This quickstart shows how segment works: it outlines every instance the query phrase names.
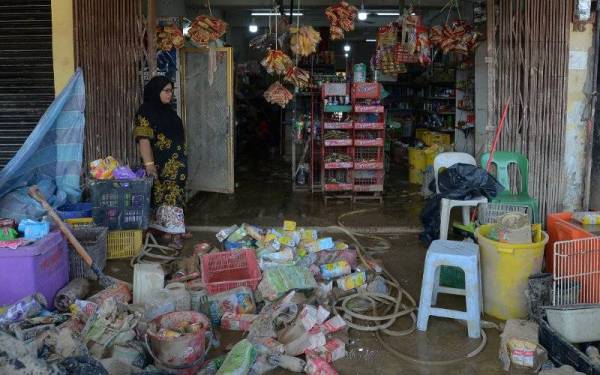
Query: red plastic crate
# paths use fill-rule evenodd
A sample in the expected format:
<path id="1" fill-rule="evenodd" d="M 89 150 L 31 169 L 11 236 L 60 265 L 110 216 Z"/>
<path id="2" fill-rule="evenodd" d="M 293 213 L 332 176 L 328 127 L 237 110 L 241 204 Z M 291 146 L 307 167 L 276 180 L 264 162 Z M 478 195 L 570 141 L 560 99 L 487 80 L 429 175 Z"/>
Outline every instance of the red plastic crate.
<path id="1" fill-rule="evenodd" d="M 361 130 L 370 130 L 368 129 L 377 130 L 381 130 L 385 129 L 385 123 L 381 122 L 368 122 L 364 123 L 360 122 L 355 122 L 354 125 L 354 129 Z"/>
<path id="2" fill-rule="evenodd" d="M 323 125 L 324 129 L 330 130 L 343 129 L 352 129 L 353 127 L 353 123 L 351 122 L 325 122 Z"/>
<path id="3" fill-rule="evenodd" d="M 384 177 L 384 170 L 362 170 L 354 172 L 353 185 L 354 183 L 353 190 L 356 192 L 376 192 L 383 191 Z"/>
<path id="4" fill-rule="evenodd" d="M 348 191 L 352 191 L 353 189 L 353 185 L 351 184 L 325 184 L 324 186 L 324 190 L 327 191 L 331 192 Z"/>
<path id="5" fill-rule="evenodd" d="M 380 84 L 377 82 L 368 83 L 366 82 L 361 82 L 357 83 L 353 83 L 352 88 L 352 95 L 353 99 L 376 99 L 380 98 L 381 94 Z"/>
<path id="6" fill-rule="evenodd" d="M 377 147 L 381 147 L 384 145 L 384 141 L 381 137 L 377 139 L 355 139 L 354 141 L 354 145 L 357 146 L 366 146 Z"/>
<path id="7" fill-rule="evenodd" d="M 354 140 L 350 139 L 331 139 L 329 140 L 325 140 L 324 143 L 325 146 L 330 147 L 350 146 L 352 146 Z"/>
<path id="8" fill-rule="evenodd" d="M 261 274 L 254 250 L 247 249 L 245 250 L 237 250 L 208 254 L 202 257 L 202 281 L 205 285 L 209 294 L 214 294 L 227 291 L 241 286 L 245 286 L 255 290 L 261 279 Z"/>
<path id="9" fill-rule="evenodd" d="M 384 106 L 380 105 L 355 105 L 354 108 L 354 112 L 359 113 L 380 113 L 384 112 Z"/>
<path id="10" fill-rule="evenodd" d="M 356 147 L 354 150 L 354 168 L 358 170 L 374 170 L 383 169 L 384 165 L 384 152 L 383 148 L 379 147 Z"/>

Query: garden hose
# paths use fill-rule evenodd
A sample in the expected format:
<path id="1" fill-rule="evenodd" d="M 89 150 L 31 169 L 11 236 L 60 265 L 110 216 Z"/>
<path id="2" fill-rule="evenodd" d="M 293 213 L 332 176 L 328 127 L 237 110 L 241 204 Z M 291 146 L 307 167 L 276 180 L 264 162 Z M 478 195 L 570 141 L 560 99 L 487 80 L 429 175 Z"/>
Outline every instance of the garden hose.
<path id="1" fill-rule="evenodd" d="M 360 331 L 375 332 L 377 338 L 381 345 L 391 354 L 400 359 L 417 365 L 436 366 L 451 365 L 476 356 L 482 352 L 487 342 L 487 335 L 481 328 L 481 341 L 477 348 L 462 357 L 448 360 L 425 360 L 413 357 L 400 352 L 384 341 L 382 333 L 389 336 L 398 337 L 409 335 L 416 330 L 416 317 L 415 313 L 418 308 L 414 299 L 385 268 L 381 266 L 383 278 L 390 288 L 390 295 L 367 292 L 359 292 L 342 298 L 334 302 L 334 308 L 344 319 L 349 327 Z M 380 237 L 366 234 L 353 233 L 343 225 L 341 219 L 352 215 L 380 210 L 378 209 L 365 209 L 348 212 L 338 217 L 338 225 L 330 228 L 342 231 L 353 241 L 356 247 L 358 256 L 362 264 L 369 269 L 373 269 L 365 257 L 366 250 L 387 250 L 391 248 L 391 242 Z M 398 319 L 405 316 L 410 316 L 412 323 L 410 328 L 401 331 L 397 331 L 389 329 Z M 380 246 L 370 247 L 363 246 L 357 238 L 358 236 L 379 241 Z M 360 300 L 368 302 L 372 308 L 367 310 L 349 306 L 355 300 Z M 369 324 L 359 324 L 350 320 L 349 318 L 365 321 Z M 377 313 L 377 305 L 385 305 L 383 312 Z M 368 310 L 375 311 L 375 315 L 368 315 L 361 313 Z M 482 325 L 498 327 L 491 323 L 482 321 Z M 408 305 L 403 302 L 404 297 L 408 301 Z"/>

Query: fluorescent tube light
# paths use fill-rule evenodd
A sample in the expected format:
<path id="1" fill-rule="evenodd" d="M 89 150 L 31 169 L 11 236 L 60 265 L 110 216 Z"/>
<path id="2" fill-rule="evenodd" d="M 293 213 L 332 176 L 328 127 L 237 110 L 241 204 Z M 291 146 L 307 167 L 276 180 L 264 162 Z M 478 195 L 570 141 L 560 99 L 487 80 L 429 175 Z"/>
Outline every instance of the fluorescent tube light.
<path id="1" fill-rule="evenodd" d="M 398 16 L 401 14 L 398 12 L 377 12 L 376 15 L 381 16 Z"/>
<path id="2" fill-rule="evenodd" d="M 254 16 L 280 16 L 282 15 L 278 13 L 266 12 L 252 12 L 251 15 Z M 294 16 L 303 16 L 303 13 L 298 13 L 294 12 L 293 15 Z M 291 14 L 289 12 L 285 12 L 285 15 L 288 16 Z"/>

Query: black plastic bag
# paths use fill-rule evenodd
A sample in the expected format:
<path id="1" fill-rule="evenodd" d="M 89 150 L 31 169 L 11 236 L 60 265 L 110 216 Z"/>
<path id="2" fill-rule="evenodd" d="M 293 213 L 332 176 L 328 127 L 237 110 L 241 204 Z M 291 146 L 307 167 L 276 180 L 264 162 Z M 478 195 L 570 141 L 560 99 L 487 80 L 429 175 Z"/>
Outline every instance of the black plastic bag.
<path id="1" fill-rule="evenodd" d="M 434 239 L 439 239 L 440 215 L 440 203 L 442 198 L 461 200 L 468 200 L 483 196 L 489 199 L 495 197 L 499 193 L 503 191 L 504 187 L 491 175 L 481 168 L 467 164 L 456 164 L 438 174 L 438 184 L 440 192 L 427 201 L 421 212 L 421 219 L 424 230 L 420 237 L 421 240 L 427 244 L 431 243 Z M 436 192 L 435 180 L 430 183 L 430 190 Z"/>

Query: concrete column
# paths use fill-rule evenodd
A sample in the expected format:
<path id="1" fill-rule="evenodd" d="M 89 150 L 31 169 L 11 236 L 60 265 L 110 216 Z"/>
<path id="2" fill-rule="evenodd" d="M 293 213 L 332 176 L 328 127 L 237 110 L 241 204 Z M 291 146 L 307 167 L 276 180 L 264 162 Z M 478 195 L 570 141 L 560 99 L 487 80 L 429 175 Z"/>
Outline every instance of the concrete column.
<path id="1" fill-rule="evenodd" d="M 564 211 L 571 211 L 581 209 L 583 201 L 586 158 L 585 149 L 587 134 L 587 120 L 583 118 L 584 112 L 588 99 L 585 94 L 586 81 L 592 77 L 591 71 L 593 64 L 591 60 L 594 56 L 591 50 L 593 43 L 593 25 L 587 24 L 583 32 L 570 31 L 568 83 L 566 132 L 565 137 L 564 170 L 563 181 L 564 185 L 563 206 Z"/>
<path id="2" fill-rule="evenodd" d="M 52 42 L 53 64 L 55 94 L 58 95 L 66 85 L 73 74 L 75 70 L 74 30 L 73 7 L 73 0 L 51 0 L 52 34 Z"/>

